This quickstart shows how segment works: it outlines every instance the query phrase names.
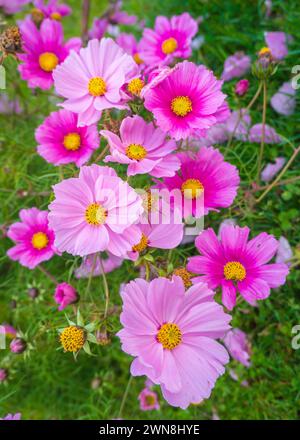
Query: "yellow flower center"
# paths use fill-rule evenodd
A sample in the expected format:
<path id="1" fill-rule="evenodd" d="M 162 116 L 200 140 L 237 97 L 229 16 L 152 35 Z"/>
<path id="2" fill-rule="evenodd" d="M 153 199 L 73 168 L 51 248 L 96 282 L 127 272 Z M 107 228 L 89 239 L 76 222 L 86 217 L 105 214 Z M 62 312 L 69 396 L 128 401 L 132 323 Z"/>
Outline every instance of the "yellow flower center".
<path id="1" fill-rule="evenodd" d="M 152 395 L 147 395 L 145 398 L 145 400 L 148 406 L 152 406 L 155 405 L 156 401 L 155 397 Z"/>
<path id="2" fill-rule="evenodd" d="M 31 242 L 33 247 L 36 249 L 40 250 L 45 248 L 48 244 L 49 240 L 47 235 L 43 232 L 38 232 L 33 234 Z"/>
<path id="3" fill-rule="evenodd" d="M 85 334 L 83 329 L 75 326 L 69 326 L 64 329 L 60 335 L 60 340 L 61 344 L 64 349 L 64 351 L 71 352 L 76 352 L 82 348 L 85 342 Z"/>
<path id="4" fill-rule="evenodd" d="M 204 188 L 201 182 L 197 179 L 188 179 L 182 184 L 181 189 L 182 193 L 183 193 L 185 198 L 190 199 L 196 199 L 203 193 L 204 189 Z"/>
<path id="5" fill-rule="evenodd" d="M 145 84 L 144 81 L 139 78 L 135 78 L 129 82 L 127 86 L 127 89 L 131 94 L 139 96 Z"/>
<path id="6" fill-rule="evenodd" d="M 140 242 L 132 247 L 132 251 L 137 252 L 141 252 L 145 250 L 147 248 L 148 244 L 148 239 L 142 232 L 142 236 Z"/>
<path id="7" fill-rule="evenodd" d="M 259 54 L 257 55 L 262 56 L 267 55 L 271 55 L 271 49 L 270 51 L 269 47 L 263 47 L 259 52 Z"/>
<path id="8" fill-rule="evenodd" d="M 133 56 L 135 62 L 139 65 L 143 63 L 143 61 L 140 56 L 139 53 L 135 53 Z"/>
<path id="9" fill-rule="evenodd" d="M 173 275 L 180 276 L 184 284 L 185 288 L 188 288 L 192 286 L 191 277 L 192 274 L 185 269 L 184 267 L 179 267 L 181 268 L 178 268 L 173 271 Z"/>
<path id="10" fill-rule="evenodd" d="M 60 13 L 58 12 L 54 12 L 50 15 L 51 19 L 58 21 L 61 21 L 62 17 Z"/>
<path id="11" fill-rule="evenodd" d="M 50 52 L 43 52 L 39 57 L 39 64 L 42 70 L 46 71 L 47 72 L 52 72 L 56 67 L 59 62 L 59 60 L 57 56 L 54 53 Z"/>
<path id="12" fill-rule="evenodd" d="M 178 116 L 183 117 L 185 116 L 192 111 L 192 102 L 189 97 L 185 96 L 179 96 L 177 97 L 172 99 L 171 104 L 171 110 Z"/>
<path id="13" fill-rule="evenodd" d="M 106 84 L 103 78 L 99 77 L 95 77 L 91 79 L 90 78 L 88 85 L 88 90 L 90 94 L 91 95 L 95 97 L 102 96 L 106 93 Z"/>
<path id="14" fill-rule="evenodd" d="M 63 143 L 64 147 L 68 150 L 75 151 L 79 149 L 81 144 L 81 139 L 79 134 L 77 133 L 70 133 L 65 136 L 64 137 Z"/>
<path id="15" fill-rule="evenodd" d="M 164 349 L 172 350 L 178 346 L 182 341 L 182 334 L 180 329 L 176 324 L 172 323 L 167 323 L 162 325 L 158 333 L 157 334 L 157 339 L 162 345 Z"/>
<path id="16" fill-rule="evenodd" d="M 246 272 L 245 268 L 241 263 L 236 261 L 231 261 L 233 262 L 228 262 L 224 267 L 224 275 L 226 279 L 227 280 L 238 281 L 242 281 L 244 280 L 246 276 Z"/>
<path id="17" fill-rule="evenodd" d="M 178 44 L 175 38 L 171 37 L 163 41 L 161 48 L 163 53 L 167 55 L 170 54 L 171 54 L 177 49 L 178 45 Z"/>
<path id="18" fill-rule="evenodd" d="M 107 211 L 105 209 L 101 204 L 97 203 L 91 203 L 87 208 L 85 212 L 85 218 L 87 223 L 91 225 L 98 226 L 104 224 L 106 220 L 107 215 Z"/>
<path id="19" fill-rule="evenodd" d="M 137 144 L 130 144 L 126 149 L 126 155 L 131 159 L 139 161 L 145 158 L 147 154 L 147 152 L 145 148 L 141 145 Z"/>

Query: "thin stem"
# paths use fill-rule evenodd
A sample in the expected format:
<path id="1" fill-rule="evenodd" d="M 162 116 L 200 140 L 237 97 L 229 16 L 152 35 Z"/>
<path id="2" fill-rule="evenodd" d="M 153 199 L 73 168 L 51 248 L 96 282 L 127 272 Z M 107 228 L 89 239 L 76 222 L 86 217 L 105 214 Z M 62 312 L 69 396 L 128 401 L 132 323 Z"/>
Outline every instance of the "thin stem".
<path id="1" fill-rule="evenodd" d="M 261 195 L 256 201 L 255 203 L 259 203 L 272 189 L 280 180 L 285 173 L 291 165 L 297 156 L 300 150 L 300 145 L 293 153 L 291 157 L 285 166 L 274 180 Z"/>
<path id="2" fill-rule="evenodd" d="M 81 34 L 83 42 L 86 43 L 88 38 L 88 29 L 90 10 L 90 0 L 83 0 L 82 5 L 82 15 Z"/>
<path id="3" fill-rule="evenodd" d="M 280 186 L 289 184 L 294 183 L 300 180 L 300 176 L 295 176 L 295 177 L 287 179 L 282 180 L 277 182 L 274 186 Z M 262 191 L 269 187 L 269 185 L 265 185 L 261 186 L 257 186 L 256 188 L 250 190 L 250 192 L 254 193 L 257 192 Z"/>
<path id="4" fill-rule="evenodd" d="M 131 374 L 125 390 L 122 400 L 120 408 L 118 415 L 119 420 L 120 419 L 122 415 L 125 403 L 128 396 L 129 391 L 133 378 L 133 377 Z"/>
<path id="5" fill-rule="evenodd" d="M 36 267 L 45 275 L 56 285 L 58 284 L 58 280 L 50 273 L 40 264 Z"/>
<path id="6" fill-rule="evenodd" d="M 90 275 L 89 273 L 88 281 L 85 292 L 85 297 L 86 297 L 90 290 L 91 281 L 93 277 L 96 265 L 97 259 L 97 253 L 95 254 L 94 255 L 91 270 Z"/>
<path id="7" fill-rule="evenodd" d="M 108 151 L 109 147 L 109 145 L 107 144 L 102 151 L 97 157 L 95 160 L 96 163 L 100 161 L 101 159 L 102 161 L 102 159 Z"/>
<path id="8" fill-rule="evenodd" d="M 262 164 L 264 152 L 265 138 L 265 131 L 266 119 L 267 99 L 267 89 L 266 82 L 264 79 L 263 84 L 263 103 L 262 124 L 262 129 L 261 142 L 259 156 L 258 160 L 257 179 L 257 183 L 259 183 Z"/>
<path id="9" fill-rule="evenodd" d="M 100 258 L 100 263 L 102 274 L 104 288 L 105 294 L 105 305 L 104 320 L 106 319 L 108 310 L 110 296 L 109 294 L 109 290 L 106 276 L 105 274 L 103 262 L 101 256 Z"/>

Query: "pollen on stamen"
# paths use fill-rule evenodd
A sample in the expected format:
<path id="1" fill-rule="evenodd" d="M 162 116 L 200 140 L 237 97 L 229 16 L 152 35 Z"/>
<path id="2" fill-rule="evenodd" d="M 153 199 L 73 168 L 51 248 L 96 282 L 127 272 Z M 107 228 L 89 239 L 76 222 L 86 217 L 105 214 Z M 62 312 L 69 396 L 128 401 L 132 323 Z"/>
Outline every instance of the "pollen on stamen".
<path id="1" fill-rule="evenodd" d="M 197 179 L 186 179 L 181 186 L 181 190 L 185 198 L 190 199 L 196 199 L 201 196 L 201 195 L 204 191 L 204 188 L 202 183 Z"/>
<path id="2" fill-rule="evenodd" d="M 178 346 L 182 341 L 182 333 L 180 329 L 177 324 L 171 323 L 164 323 L 160 328 L 157 334 L 157 339 L 162 345 L 164 349 L 172 350 Z"/>
<path id="3" fill-rule="evenodd" d="M 95 226 L 99 226 L 105 223 L 107 215 L 107 212 L 105 208 L 99 203 L 91 203 L 87 208 L 85 212 L 85 219 L 88 224 Z"/>
<path id="4" fill-rule="evenodd" d="M 95 97 L 103 96 L 106 92 L 107 88 L 106 89 L 106 84 L 103 78 L 99 77 L 94 77 L 89 80 L 88 87 L 89 94 Z"/>
<path id="5" fill-rule="evenodd" d="M 141 145 L 137 144 L 131 144 L 126 148 L 126 152 L 125 153 L 130 159 L 139 161 L 145 158 L 147 154 L 147 152 L 145 148 Z"/>
<path id="6" fill-rule="evenodd" d="M 44 249 L 48 245 L 49 241 L 47 234 L 43 232 L 37 232 L 33 234 L 31 241 L 32 245 L 35 249 L 40 250 Z"/>
<path id="7" fill-rule="evenodd" d="M 127 90 L 132 94 L 138 96 L 139 96 L 142 90 L 145 85 L 144 81 L 139 78 L 135 78 L 129 82 L 127 86 Z"/>
<path id="8" fill-rule="evenodd" d="M 81 144 L 81 139 L 79 134 L 74 132 L 75 133 L 70 133 L 64 136 L 63 143 L 64 147 L 68 150 L 72 151 L 76 151 L 80 148 Z"/>
<path id="9" fill-rule="evenodd" d="M 192 102 L 189 97 L 185 96 L 178 96 L 174 98 L 173 98 L 171 102 L 171 108 L 172 112 L 178 116 L 183 117 L 185 116 L 192 111 Z"/>
<path id="10" fill-rule="evenodd" d="M 171 54 L 177 49 L 178 45 L 178 44 L 175 38 L 171 37 L 163 41 L 161 48 L 162 52 L 167 55 Z"/>
<path id="11" fill-rule="evenodd" d="M 135 245 L 132 247 L 132 251 L 137 252 L 142 252 L 147 248 L 148 244 L 148 239 L 142 232 L 142 236 L 140 242 Z"/>
<path id="12" fill-rule="evenodd" d="M 224 269 L 224 275 L 226 279 L 226 280 L 237 281 L 243 281 L 246 277 L 246 270 L 244 266 L 240 262 L 236 261 L 232 261 L 225 264 Z"/>
<path id="13" fill-rule="evenodd" d="M 55 53 L 49 52 L 43 52 L 39 57 L 39 64 L 42 70 L 43 70 L 46 72 L 52 72 L 56 67 L 59 62 L 59 60 Z"/>

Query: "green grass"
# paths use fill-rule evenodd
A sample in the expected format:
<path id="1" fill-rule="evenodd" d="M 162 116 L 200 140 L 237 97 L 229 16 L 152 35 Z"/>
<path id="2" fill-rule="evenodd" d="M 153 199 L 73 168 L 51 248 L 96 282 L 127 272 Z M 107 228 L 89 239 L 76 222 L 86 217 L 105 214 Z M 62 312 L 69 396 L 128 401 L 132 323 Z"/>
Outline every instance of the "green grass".
<path id="1" fill-rule="evenodd" d="M 129 376 L 130 357 L 121 351 L 119 340 L 113 335 L 120 327 L 117 315 L 110 320 L 112 343 L 102 347 L 92 347 L 95 358 L 80 353 L 76 363 L 71 355 L 58 351 L 57 329 L 67 324 L 64 315 L 58 312 L 52 298 L 55 286 L 38 270 L 29 271 L 6 258 L 6 251 L 12 244 L 6 237 L 1 238 L 0 322 L 7 321 L 24 332 L 32 348 L 25 360 L 22 356 L 10 356 L 8 350 L 0 351 L 0 366 L 10 366 L 10 379 L 7 385 L 0 384 L 0 415 L 21 410 L 24 419 L 111 419 L 116 418 Z M 185 411 L 170 407 L 160 397 L 161 411 L 141 413 L 137 397 L 144 384 L 144 378 L 134 378 L 122 417 L 138 419 L 210 419 L 214 408 L 222 419 L 298 419 L 300 412 L 300 381 L 299 372 L 300 352 L 291 348 L 291 328 L 300 322 L 300 272 L 296 268 L 291 271 L 285 286 L 279 290 L 273 290 L 271 296 L 255 309 L 243 302 L 233 311 L 233 324 L 248 333 L 253 347 L 252 366 L 248 369 L 232 361 L 229 367 L 238 373 L 240 382 L 233 381 L 228 373 L 219 379 L 210 399 L 198 406 L 191 406 Z M 297 1 L 273 0 L 274 12 L 271 19 L 264 19 L 263 2 L 170 0 L 158 1 L 124 0 L 125 9 L 146 20 L 147 26 L 152 26 L 156 15 L 170 15 L 188 11 L 195 17 L 202 15 L 204 19 L 199 31 L 205 38 L 205 43 L 194 57 L 195 62 L 204 63 L 220 76 L 225 58 L 237 50 L 243 50 L 254 58 L 256 53 L 263 44 L 263 31 L 268 30 L 281 30 L 293 35 L 294 39 L 289 55 L 268 84 L 268 99 L 291 74 L 291 67 L 299 63 L 299 25 L 300 13 Z M 4 227 L 17 220 L 19 209 L 34 206 L 46 209 L 50 199 L 51 186 L 60 179 L 60 170 L 48 164 L 36 154 L 34 130 L 55 107 L 55 99 L 51 94 L 39 91 L 33 93 L 19 77 L 14 60 L 7 59 L 5 63 L 8 81 L 8 92 L 11 98 L 18 96 L 25 108 L 23 115 L 8 117 L 0 114 L 1 206 L 0 224 Z M 254 235 L 262 231 L 286 236 L 294 248 L 300 243 L 299 225 L 300 211 L 299 205 L 300 183 L 277 187 L 270 192 L 260 204 L 252 206 L 251 199 L 246 192 L 257 173 L 258 144 L 235 142 L 225 158 L 239 168 L 242 182 L 238 197 L 231 208 L 205 218 L 205 225 L 217 228 L 223 219 L 234 216 L 241 225 L 248 225 Z M 92 303 L 84 295 L 86 281 L 72 278 L 73 259 L 65 253 L 43 265 L 61 281 L 71 281 L 81 293 L 83 314 L 87 322 L 103 312 L 104 296 L 101 278 L 94 278 L 91 285 Z M 264 163 L 280 155 L 290 158 L 292 152 L 291 145 L 298 146 L 300 138 L 299 125 L 300 115 L 298 104 L 297 111 L 290 117 L 280 117 L 268 105 L 267 122 L 289 141 L 276 146 L 266 146 Z M 120 305 L 119 285 L 136 277 L 138 273 L 131 263 L 127 263 L 108 276 L 112 304 Z M 72 0 L 74 14 L 63 21 L 67 37 L 79 35 L 80 30 L 80 10 L 78 1 Z M 188 256 L 196 252 L 192 245 L 172 251 L 171 261 L 175 266 L 183 263 Z M 41 290 L 40 298 L 34 302 L 27 294 L 28 286 L 36 284 Z M 232 108 L 236 108 L 232 81 L 224 86 Z M 262 101 L 260 100 L 251 114 L 254 122 L 261 122 Z M 284 178 L 291 178 L 298 175 L 300 162 L 299 157 Z M 105 2 L 93 2 L 92 13 L 96 17 L 105 9 Z M 251 88 L 243 102 L 248 103 L 257 86 L 256 80 L 249 74 Z M 64 177 L 73 175 L 75 168 L 67 165 L 63 170 Z M 99 387 L 93 390 L 90 382 L 99 377 Z M 159 257 L 167 258 L 168 252 L 158 252 Z M 248 388 L 241 385 L 243 380 L 248 380 Z M 138 186 L 142 181 L 137 178 L 132 181 Z M 16 308 L 11 308 L 11 300 L 16 300 Z M 117 167 L 124 177 L 124 169 Z M 221 152 L 227 149 L 221 145 Z"/>

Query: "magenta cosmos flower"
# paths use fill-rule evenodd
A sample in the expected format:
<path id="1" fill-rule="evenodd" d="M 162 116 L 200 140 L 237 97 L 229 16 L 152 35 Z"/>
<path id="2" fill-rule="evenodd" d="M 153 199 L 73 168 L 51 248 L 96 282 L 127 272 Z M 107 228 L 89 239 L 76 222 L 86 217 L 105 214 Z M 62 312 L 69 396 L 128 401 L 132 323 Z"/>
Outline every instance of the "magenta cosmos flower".
<path id="1" fill-rule="evenodd" d="M 140 55 L 142 60 L 148 65 L 155 66 L 171 63 L 175 58 L 189 58 L 192 52 L 191 45 L 192 39 L 198 30 L 198 24 L 188 13 L 184 13 L 179 16 L 174 16 L 170 19 L 164 16 L 160 16 L 156 18 L 154 30 L 150 29 L 144 29 L 143 36 L 140 43 Z"/>
<path id="2" fill-rule="evenodd" d="M 139 65 L 143 64 L 143 61 L 140 56 L 140 45 L 138 44 L 136 39 L 133 34 L 124 33 L 120 33 L 116 39 L 117 44 L 122 48 L 126 51 L 125 52 L 132 56 L 137 64 Z"/>
<path id="3" fill-rule="evenodd" d="M 43 14 L 44 18 L 49 18 L 53 20 L 57 20 L 60 21 L 62 17 L 67 16 L 71 14 L 72 10 L 67 4 L 59 3 L 58 0 L 47 0 L 49 1 L 41 0 L 35 0 L 34 3 L 35 8 L 39 10 Z"/>
<path id="4" fill-rule="evenodd" d="M 184 409 L 191 403 L 197 403 L 209 397 L 217 379 L 225 371 L 224 366 L 228 361 L 228 354 L 224 347 L 215 341 L 216 338 L 222 338 L 229 327 L 230 316 L 224 313 L 223 308 L 213 300 L 214 293 L 204 283 L 193 286 L 186 291 L 183 282 L 179 276 L 172 279 L 160 278 L 155 279 L 149 283 L 142 279 L 137 279 L 124 286 L 121 293 L 123 301 L 123 310 L 120 317 L 123 328 L 118 334 L 121 340 L 123 351 L 135 357 L 131 367 L 131 375 L 136 376 L 146 375 L 153 382 L 160 385 L 164 397 L 170 405 L 178 406 Z"/>
<path id="5" fill-rule="evenodd" d="M 31 208 L 29 209 L 22 209 L 19 214 L 21 221 L 13 224 L 9 228 L 7 235 L 10 239 L 16 242 L 15 246 L 8 250 L 7 255 L 13 260 L 17 260 L 22 265 L 31 269 L 35 268 L 39 264 L 50 259 L 56 251 L 54 244 L 54 233 L 48 224 L 48 211 L 41 211 L 36 208 Z"/>
<path id="6" fill-rule="evenodd" d="M 244 332 L 237 328 L 235 328 L 228 331 L 223 339 L 223 341 L 228 351 L 233 358 L 244 365 L 244 366 L 249 367 L 250 365 L 250 344 L 248 341 L 247 336 Z"/>
<path id="7" fill-rule="evenodd" d="M 225 208 L 230 206 L 236 196 L 240 180 L 237 168 L 233 165 L 224 161 L 224 157 L 218 150 L 211 147 L 201 147 L 198 153 L 194 155 L 186 153 L 179 153 L 178 156 L 181 161 L 181 167 L 179 172 L 173 177 L 164 178 L 161 182 L 157 181 L 157 186 L 159 189 L 166 188 L 174 194 L 174 204 L 178 208 L 181 203 L 183 217 L 186 218 L 191 215 L 198 217 L 205 215 L 212 210 L 216 211 L 220 208 Z"/>
<path id="8" fill-rule="evenodd" d="M 21 420 L 21 413 L 17 413 L 13 414 L 10 413 L 6 415 L 3 419 L 1 417 L 0 420 Z"/>
<path id="9" fill-rule="evenodd" d="M 74 287 L 69 284 L 65 282 L 64 282 L 57 285 L 55 290 L 54 297 L 55 302 L 59 305 L 58 310 L 61 311 L 67 307 L 68 305 L 73 304 L 77 302 L 79 298 L 79 296 L 77 292 Z"/>
<path id="10" fill-rule="evenodd" d="M 137 66 L 132 57 L 127 54 L 110 38 L 102 38 L 101 41 L 94 39 L 89 42 L 87 47 L 80 50 L 79 54 L 72 52 L 68 58 L 60 65 L 56 69 L 54 73 L 54 78 L 56 91 L 67 100 L 61 104 L 62 107 L 79 114 L 78 119 L 79 125 L 88 125 L 95 123 L 99 120 L 104 109 L 115 108 L 122 109 L 126 107 L 122 100 L 121 87 L 135 77 L 137 72 Z"/>
<path id="11" fill-rule="evenodd" d="M 2 8 L 5 14 L 9 14 L 8 15 L 16 13 L 22 10 L 23 6 L 24 6 L 30 2 L 30 0 L 0 0 L 0 8 Z"/>
<path id="12" fill-rule="evenodd" d="M 143 411 L 155 410 L 159 410 L 160 409 L 160 405 L 159 405 L 157 393 L 151 390 L 146 387 L 140 393 L 138 397 L 138 399 L 140 403 L 140 409 Z"/>
<path id="13" fill-rule="evenodd" d="M 53 71 L 68 55 L 71 50 L 79 50 L 81 43 L 80 38 L 73 38 L 64 43 L 63 40 L 63 29 L 61 23 L 51 19 L 47 19 L 42 22 L 40 29 L 38 29 L 31 19 L 28 18 L 20 23 L 20 29 L 22 36 L 23 47 L 24 53 L 18 55 L 21 62 L 18 68 L 20 72 L 22 79 L 28 81 L 29 87 L 33 88 L 38 87 L 42 89 L 49 89 L 53 83 Z"/>
<path id="14" fill-rule="evenodd" d="M 89 160 L 94 151 L 99 145 L 99 137 L 96 124 L 83 127 L 77 127 L 78 119 L 78 115 L 67 110 L 63 109 L 59 111 L 51 113 L 37 129 L 35 134 L 36 140 L 39 144 L 37 148 L 38 153 L 47 161 L 55 165 L 60 165 L 74 162 L 79 167 Z"/>
<path id="15" fill-rule="evenodd" d="M 169 75 L 167 76 L 155 86 L 151 88 L 144 94 L 145 100 L 145 107 L 153 113 L 158 125 L 163 131 L 168 133 L 177 140 L 186 138 L 193 135 L 203 136 L 209 128 L 218 122 L 223 122 L 229 115 L 229 111 L 225 99 L 225 95 L 221 91 L 222 81 L 217 80 L 211 71 L 203 66 L 198 66 L 191 62 L 184 61 L 169 71 Z"/>
<path id="16" fill-rule="evenodd" d="M 222 286 L 222 303 L 230 310 L 236 305 L 236 293 L 239 292 L 248 303 L 253 304 L 257 300 L 261 300 L 267 298 L 270 294 L 270 289 L 278 287 L 284 284 L 289 271 L 287 265 L 282 263 L 274 264 L 266 264 L 273 258 L 276 253 L 279 243 L 273 236 L 266 233 L 261 233 L 252 240 L 248 241 L 250 230 L 248 227 L 243 227 L 227 225 L 222 228 L 219 241 L 214 231 L 210 228 L 204 231 L 197 237 L 195 244 L 201 255 L 189 258 L 187 268 L 190 272 L 202 275 L 192 279 L 194 283 L 201 282 L 206 282 L 212 290 Z"/>
<path id="17" fill-rule="evenodd" d="M 109 23 L 107 19 L 95 18 L 93 22 L 92 26 L 89 32 L 89 38 L 92 39 L 96 39 L 100 40 L 104 35 L 107 30 Z"/>
<path id="18" fill-rule="evenodd" d="M 235 54 L 228 57 L 225 61 L 224 65 L 224 69 L 221 77 L 225 81 L 229 81 L 235 78 L 240 77 L 246 74 L 250 70 L 251 64 L 251 58 L 242 52 L 236 52 Z"/>
<path id="19" fill-rule="evenodd" d="M 140 240 L 141 234 L 138 227 L 134 225 L 143 211 L 142 200 L 134 190 L 127 183 L 120 179 L 112 168 L 99 166 L 95 165 L 81 167 L 79 177 L 67 179 L 53 186 L 55 199 L 49 206 L 49 223 L 55 232 L 55 244 L 60 251 L 65 251 L 73 255 L 83 256 L 106 250 L 117 256 L 123 256 L 130 250 L 134 244 Z"/>
<path id="20" fill-rule="evenodd" d="M 128 176 L 148 173 L 154 177 L 173 176 L 180 166 L 180 162 L 176 155 L 170 154 L 176 150 L 176 143 L 172 140 L 166 140 L 166 136 L 164 132 L 158 128 L 156 128 L 152 122 L 146 123 L 142 117 L 138 116 L 124 118 L 120 127 L 120 137 L 114 133 L 107 130 L 102 130 L 100 134 L 108 140 L 111 155 L 107 155 L 104 160 L 106 162 L 117 162 L 129 165 L 128 166 L 127 172 Z"/>

